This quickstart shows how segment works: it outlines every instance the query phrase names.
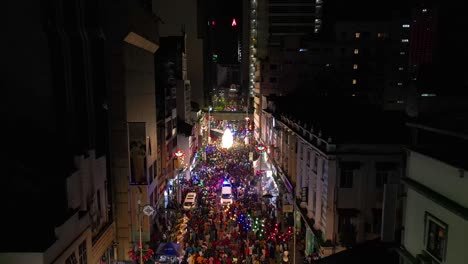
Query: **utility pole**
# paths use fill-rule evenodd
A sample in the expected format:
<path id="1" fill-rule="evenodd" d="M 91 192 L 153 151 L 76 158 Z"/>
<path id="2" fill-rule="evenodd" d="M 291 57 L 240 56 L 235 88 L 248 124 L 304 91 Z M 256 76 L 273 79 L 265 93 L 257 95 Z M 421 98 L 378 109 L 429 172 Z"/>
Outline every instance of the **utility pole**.
<path id="1" fill-rule="evenodd" d="M 141 201 L 139 198 L 137 202 L 138 204 L 138 212 L 139 230 L 139 250 L 140 260 L 140 264 L 143 264 L 143 254 L 142 237 L 142 228 L 141 207 Z"/>

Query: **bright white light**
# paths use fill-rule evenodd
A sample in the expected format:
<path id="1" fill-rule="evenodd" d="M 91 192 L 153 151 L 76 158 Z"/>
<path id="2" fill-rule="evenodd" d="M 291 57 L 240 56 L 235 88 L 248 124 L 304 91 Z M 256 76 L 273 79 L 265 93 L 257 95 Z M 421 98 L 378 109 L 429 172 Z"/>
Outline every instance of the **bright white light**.
<path id="1" fill-rule="evenodd" d="M 227 149 L 230 148 L 233 144 L 233 138 L 231 130 L 228 128 L 226 128 L 222 137 L 222 147 Z"/>

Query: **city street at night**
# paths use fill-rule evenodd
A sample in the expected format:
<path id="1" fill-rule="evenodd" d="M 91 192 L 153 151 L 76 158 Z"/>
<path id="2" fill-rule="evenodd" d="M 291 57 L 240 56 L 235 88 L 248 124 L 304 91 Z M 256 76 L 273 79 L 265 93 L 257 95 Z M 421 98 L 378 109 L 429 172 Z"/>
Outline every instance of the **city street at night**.
<path id="1" fill-rule="evenodd" d="M 467 1 L 405 0 L 75 0 L 6 1 L 2 63 L 2 164 L 0 201 L 3 214 L 1 229 L 0 264 L 417 264 L 468 264 L 468 215 L 468 67 Z"/>
<path id="2" fill-rule="evenodd" d="M 188 263 L 204 263 L 202 259 L 207 259 L 209 263 L 279 263 L 288 261 L 292 238 L 292 227 L 281 223 L 281 203 L 277 196 L 278 190 L 275 183 L 267 180 L 265 175 L 260 171 L 254 171 L 253 163 L 249 158 L 249 153 L 254 149 L 237 138 L 231 148 L 223 148 L 224 137 L 213 141 L 213 144 L 206 147 L 206 161 L 200 160 L 191 172 L 191 178 L 183 184 L 183 198 L 189 193 L 196 193 L 197 200 L 194 206 L 188 208 L 182 207 L 183 212 L 175 222 L 175 226 L 164 236 L 171 241 L 175 241 L 183 246 L 183 254 Z M 225 185 L 232 189 L 232 197 L 224 196 Z M 228 201 L 224 202 L 226 197 Z"/>

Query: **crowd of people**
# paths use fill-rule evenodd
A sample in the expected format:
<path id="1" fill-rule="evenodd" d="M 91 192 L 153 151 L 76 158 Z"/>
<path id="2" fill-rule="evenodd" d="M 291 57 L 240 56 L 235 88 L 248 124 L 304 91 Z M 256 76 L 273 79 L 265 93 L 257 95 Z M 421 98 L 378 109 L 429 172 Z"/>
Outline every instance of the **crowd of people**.
<path id="1" fill-rule="evenodd" d="M 191 173 L 191 179 L 184 184 L 183 197 L 189 192 L 197 192 L 197 206 L 191 210 L 184 211 L 186 221 L 177 222 L 184 227 L 183 238 L 180 242 L 182 248 L 179 262 L 185 264 L 225 264 L 240 263 L 253 264 L 276 263 L 289 263 L 288 243 L 292 237 L 292 228 L 282 229 L 279 214 L 281 204 L 270 198 L 263 198 L 261 191 L 261 178 L 255 173 L 252 163 L 249 159 L 249 147 L 238 141 L 229 149 L 222 149 L 218 140 L 206 148 L 206 160 L 199 162 Z M 233 199 L 232 204 L 222 205 L 220 201 L 220 193 L 223 182 L 228 182 L 232 185 Z"/>

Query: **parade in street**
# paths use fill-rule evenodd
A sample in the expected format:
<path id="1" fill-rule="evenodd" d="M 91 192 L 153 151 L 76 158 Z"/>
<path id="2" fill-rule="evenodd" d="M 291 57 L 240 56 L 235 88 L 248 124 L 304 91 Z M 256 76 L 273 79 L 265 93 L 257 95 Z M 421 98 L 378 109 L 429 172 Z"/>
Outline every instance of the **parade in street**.
<path id="1" fill-rule="evenodd" d="M 174 243 L 178 254 L 173 254 L 172 259 L 167 256 L 160 256 L 164 262 L 196 264 L 220 264 L 243 263 L 249 264 L 272 263 L 286 263 L 290 262 L 289 242 L 293 239 L 293 227 L 282 223 L 281 210 L 281 203 L 277 196 L 278 190 L 275 181 L 267 181 L 261 171 L 255 171 L 252 160 L 252 148 L 237 136 L 231 141 L 232 146 L 225 146 L 226 137 L 212 140 L 211 144 L 205 147 L 206 159 L 198 162 L 191 172 L 191 179 L 181 182 L 182 190 L 182 202 L 179 213 L 171 219 L 165 219 L 163 215 L 159 217 L 162 232 L 161 243 Z"/>

